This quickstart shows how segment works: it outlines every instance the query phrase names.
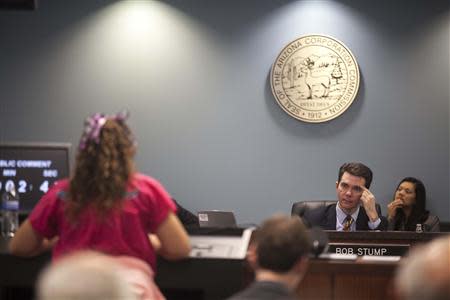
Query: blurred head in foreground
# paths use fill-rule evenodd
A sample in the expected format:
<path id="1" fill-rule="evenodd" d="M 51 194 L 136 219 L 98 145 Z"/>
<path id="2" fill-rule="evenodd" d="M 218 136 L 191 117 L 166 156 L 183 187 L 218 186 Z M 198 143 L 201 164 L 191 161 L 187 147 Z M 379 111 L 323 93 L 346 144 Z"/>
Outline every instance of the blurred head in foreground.
<path id="1" fill-rule="evenodd" d="M 80 252 L 61 259 L 57 262 L 52 264 L 43 271 L 38 280 L 37 287 L 37 296 L 39 300 L 54 300 L 58 299 L 71 300 L 137 300 L 137 296 L 133 293 L 132 289 L 119 270 L 117 263 L 110 257 L 94 252 Z"/>
<path id="2" fill-rule="evenodd" d="M 396 289 L 400 299 L 409 300 L 439 300 L 450 299 L 450 236 L 438 239 L 412 250 L 409 257 L 405 261 L 399 268 L 395 281 Z"/>

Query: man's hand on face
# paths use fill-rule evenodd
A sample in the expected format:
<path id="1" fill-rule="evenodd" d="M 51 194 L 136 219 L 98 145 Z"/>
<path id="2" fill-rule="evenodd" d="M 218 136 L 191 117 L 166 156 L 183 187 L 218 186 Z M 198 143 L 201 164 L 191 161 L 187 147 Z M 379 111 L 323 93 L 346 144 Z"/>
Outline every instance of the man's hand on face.
<path id="1" fill-rule="evenodd" d="M 375 207 L 376 201 L 375 196 L 364 186 L 360 186 L 363 191 L 360 199 L 363 206 L 371 222 L 375 222 L 379 217 Z"/>

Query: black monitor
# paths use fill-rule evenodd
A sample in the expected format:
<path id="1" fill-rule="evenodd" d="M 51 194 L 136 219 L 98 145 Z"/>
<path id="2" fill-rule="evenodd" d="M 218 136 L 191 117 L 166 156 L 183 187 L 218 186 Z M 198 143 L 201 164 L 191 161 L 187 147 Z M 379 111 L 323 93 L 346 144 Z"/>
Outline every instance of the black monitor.
<path id="1" fill-rule="evenodd" d="M 20 213 L 24 214 L 28 214 L 39 200 L 48 190 L 55 181 L 69 176 L 69 156 L 70 144 L 62 143 L 10 143 L 6 144 L 0 144 L 0 195 L 14 186 L 20 197 Z"/>

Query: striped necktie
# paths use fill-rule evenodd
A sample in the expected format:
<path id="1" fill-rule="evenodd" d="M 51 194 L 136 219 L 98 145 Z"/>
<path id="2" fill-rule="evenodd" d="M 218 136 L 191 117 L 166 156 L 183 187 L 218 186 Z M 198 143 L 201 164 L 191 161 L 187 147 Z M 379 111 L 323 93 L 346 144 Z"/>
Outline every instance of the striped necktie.
<path id="1" fill-rule="evenodd" d="M 345 219 L 344 218 L 343 227 L 343 231 L 351 231 L 351 226 L 353 222 L 353 217 L 352 219 L 351 215 L 347 215 Z"/>

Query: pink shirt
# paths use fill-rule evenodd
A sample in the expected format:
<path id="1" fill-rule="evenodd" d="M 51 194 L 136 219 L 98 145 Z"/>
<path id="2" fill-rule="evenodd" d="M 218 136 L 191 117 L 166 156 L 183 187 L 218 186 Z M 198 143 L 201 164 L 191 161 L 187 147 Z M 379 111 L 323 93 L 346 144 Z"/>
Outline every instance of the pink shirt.
<path id="1" fill-rule="evenodd" d="M 147 235 L 156 231 L 159 226 L 165 219 L 170 211 L 176 213 L 176 207 L 171 198 L 159 182 L 145 175 L 137 173 L 133 175 L 127 188 L 128 192 L 124 200 L 122 209 L 113 211 L 106 217 L 104 221 L 100 221 L 92 207 L 85 208 L 79 216 L 75 224 L 68 222 L 64 210 L 68 197 L 69 183 L 68 179 L 57 182 L 41 199 L 30 215 L 29 219 L 36 232 L 47 238 L 60 237 L 53 250 L 53 258 L 56 259 L 61 256 L 77 250 L 90 249 L 112 255 L 127 255 L 136 257 L 146 261 L 156 271 L 156 262 L 155 253 Z"/>

